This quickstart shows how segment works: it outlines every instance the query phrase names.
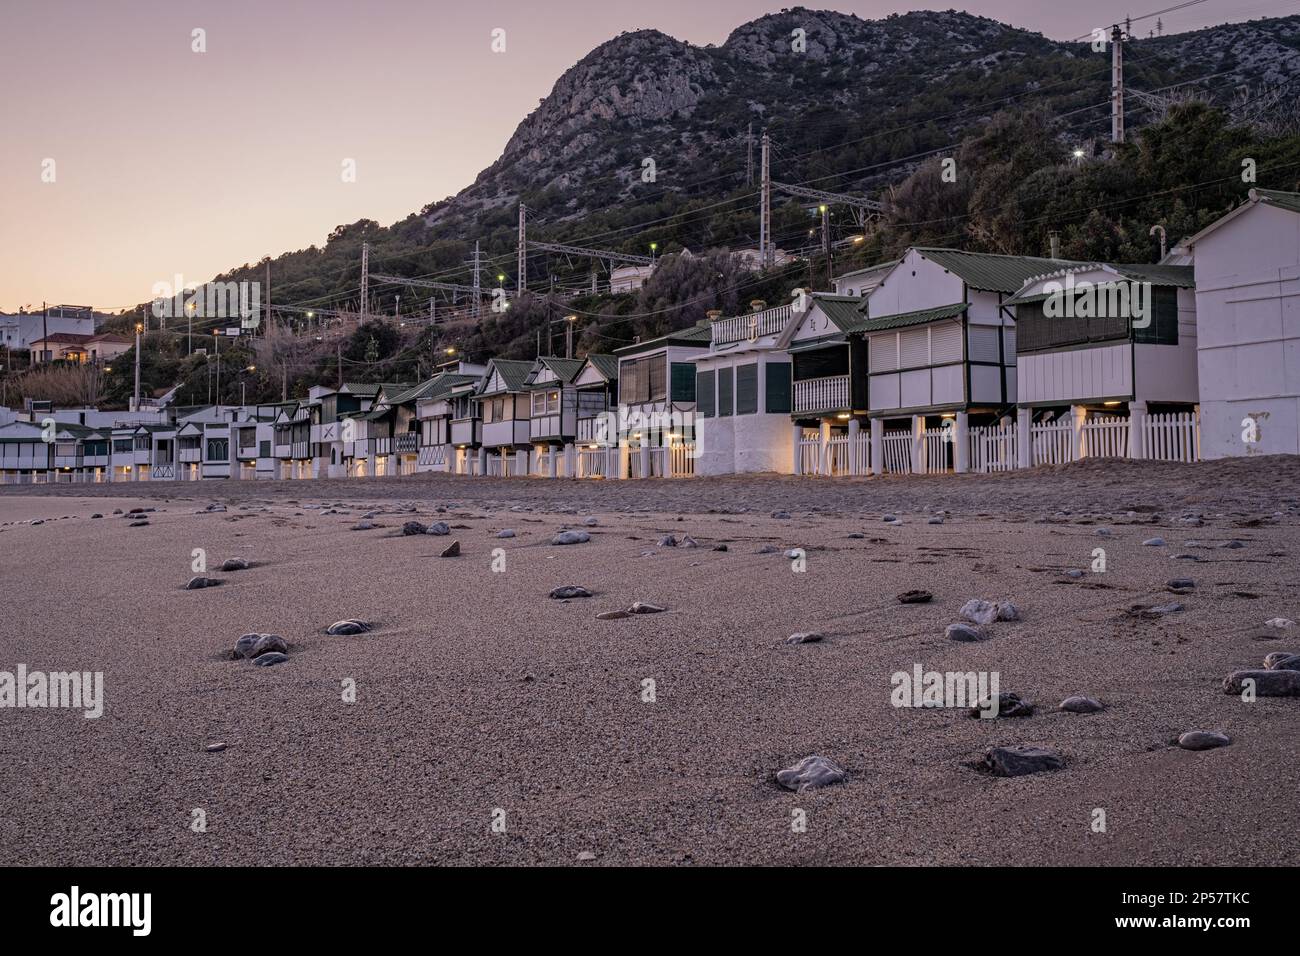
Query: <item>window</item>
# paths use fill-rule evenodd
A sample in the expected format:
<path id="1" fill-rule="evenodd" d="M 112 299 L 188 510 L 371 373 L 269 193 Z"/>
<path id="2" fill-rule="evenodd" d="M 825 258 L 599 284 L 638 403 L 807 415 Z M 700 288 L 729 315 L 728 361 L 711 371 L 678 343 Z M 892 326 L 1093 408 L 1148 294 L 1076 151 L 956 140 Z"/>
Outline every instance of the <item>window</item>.
<path id="1" fill-rule="evenodd" d="M 1131 319 L 1123 315 L 1075 316 L 1047 316 L 1042 302 L 1019 304 L 1016 309 L 1016 341 L 1020 353 L 1097 342 L 1129 339 Z M 1177 290 L 1169 287 L 1151 288 L 1149 321 L 1146 327 L 1132 327 L 1132 341 L 1148 344 L 1177 344 Z M 1102 312 L 1110 311 L 1102 305 Z"/>
<path id="2" fill-rule="evenodd" d="M 1134 342 L 1147 344 L 1178 345 L 1178 319 L 1177 290 L 1169 287 L 1151 288 L 1150 310 L 1148 316 L 1148 324 L 1144 327 L 1134 327 Z"/>
<path id="3" fill-rule="evenodd" d="M 792 409 L 791 363 L 767 363 L 765 371 L 765 409 L 768 414 L 789 414 Z"/>
<path id="4" fill-rule="evenodd" d="M 734 369 L 730 367 L 718 368 L 718 415 L 722 417 L 734 415 Z"/>
<path id="5" fill-rule="evenodd" d="M 716 416 L 715 371 L 699 371 L 696 377 L 696 391 L 697 413 L 704 418 Z"/>
<path id="6" fill-rule="evenodd" d="M 691 363 L 672 363 L 670 371 L 671 378 L 670 389 L 670 400 L 674 402 L 694 402 L 696 398 L 696 379 L 695 366 Z"/>
<path id="7" fill-rule="evenodd" d="M 116 453 L 129 453 L 133 447 L 133 440 L 129 438 L 123 439 L 113 439 L 113 451 Z"/>
<path id="8" fill-rule="evenodd" d="M 271 442 L 268 440 L 264 440 L 259 443 L 259 457 L 267 458 L 271 457 Z"/>
<path id="9" fill-rule="evenodd" d="M 620 371 L 620 400 L 627 404 L 664 401 L 668 395 L 667 368 L 667 357 L 663 354 L 627 361 L 622 364 Z"/>
<path id="10" fill-rule="evenodd" d="M 737 367 L 735 371 L 736 415 L 755 414 L 758 410 L 758 399 L 757 390 L 758 368 L 756 363 Z"/>
<path id="11" fill-rule="evenodd" d="M 531 396 L 532 402 L 532 416 L 537 416 L 558 414 L 560 407 L 560 392 L 556 390 L 534 391 Z"/>
<path id="12" fill-rule="evenodd" d="M 206 440 L 206 458 L 210 461 L 227 461 L 229 458 L 229 441 L 225 438 L 215 438 Z"/>

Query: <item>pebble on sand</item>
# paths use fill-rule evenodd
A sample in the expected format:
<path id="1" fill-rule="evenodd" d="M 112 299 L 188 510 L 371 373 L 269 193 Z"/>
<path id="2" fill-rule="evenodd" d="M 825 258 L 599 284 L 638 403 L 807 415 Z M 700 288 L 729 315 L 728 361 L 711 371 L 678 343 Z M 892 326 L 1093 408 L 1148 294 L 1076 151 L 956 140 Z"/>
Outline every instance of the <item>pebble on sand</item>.
<path id="1" fill-rule="evenodd" d="M 1166 545 L 1166 543 L 1164 539 L 1160 537 L 1154 537 L 1144 540 L 1142 543 L 1143 546 L 1156 547 L 1162 547 Z"/>
<path id="2" fill-rule="evenodd" d="M 254 666 L 267 667 L 274 666 L 288 661 L 288 657 L 285 654 L 277 652 L 271 652 L 259 656 L 253 659 Z"/>
<path id="3" fill-rule="evenodd" d="M 575 598 L 585 598 L 592 597 L 593 593 L 584 587 L 576 585 L 568 585 L 554 588 L 549 593 L 549 598 L 559 600 L 565 600 Z"/>
<path id="4" fill-rule="evenodd" d="M 582 851 L 577 854 L 577 862 L 590 862 L 596 860 L 596 854 L 590 851 Z"/>
<path id="5" fill-rule="evenodd" d="M 128 527 L 138 527 L 149 526 L 149 521 L 144 519 L 132 521 L 128 524 Z"/>
<path id="6" fill-rule="evenodd" d="M 370 631 L 373 626 L 370 622 L 356 619 L 346 619 L 335 622 L 326 629 L 327 634 L 338 636 L 347 636 L 360 634 Z"/>
<path id="7" fill-rule="evenodd" d="M 793 645 L 821 642 L 824 638 L 823 634 L 815 632 L 798 632 L 791 635 L 785 639 L 784 644 Z"/>
<path id="8" fill-rule="evenodd" d="M 660 537 L 657 543 L 659 547 L 678 547 L 678 542 L 675 536 L 670 534 Z"/>
<path id="9" fill-rule="evenodd" d="M 459 541 L 453 541 L 440 553 L 440 557 L 446 558 L 459 556 L 461 552 Z"/>
<path id="10" fill-rule="evenodd" d="M 585 531 L 565 530 L 558 533 L 552 538 L 551 543 L 553 546 L 570 545 L 590 542 L 590 535 Z"/>
<path id="11" fill-rule="evenodd" d="M 1277 617 L 1268 620 L 1264 622 L 1265 626 L 1277 629 L 1287 629 L 1295 625 L 1295 621 L 1286 618 Z"/>
<path id="12" fill-rule="evenodd" d="M 502 529 L 496 533 L 495 537 L 499 539 L 507 539 L 516 537 L 516 533 L 514 529 Z"/>
<path id="13" fill-rule="evenodd" d="M 1034 705 L 1013 692 L 1002 692 L 997 695 L 997 712 L 991 716 L 998 717 L 1016 718 L 1033 716 L 1034 710 Z M 982 718 L 987 713 L 992 713 L 992 698 L 984 698 L 968 711 L 971 718 Z"/>
<path id="14" fill-rule="evenodd" d="M 269 652 L 287 653 L 288 647 L 284 639 L 278 635 L 263 633 L 250 633 L 241 636 L 237 641 L 234 648 L 234 654 L 235 658 L 253 659 Z"/>
<path id="15" fill-rule="evenodd" d="M 235 572 L 249 569 L 250 565 L 248 561 L 244 559 L 236 557 L 225 560 L 221 566 L 220 570 L 224 572 Z"/>
<path id="16" fill-rule="evenodd" d="M 1178 737 L 1177 744 L 1183 749 L 1195 751 L 1207 750 L 1230 745 L 1233 741 L 1229 736 L 1220 732 L 1193 730 L 1184 733 Z"/>
<path id="17" fill-rule="evenodd" d="M 422 532 L 429 535 L 441 536 L 450 534 L 450 527 L 446 522 L 438 521 L 431 524 Z"/>
<path id="18" fill-rule="evenodd" d="M 208 588 L 218 586 L 223 583 L 220 579 L 204 577 L 205 576 L 194 576 L 189 580 L 185 586 L 185 590 L 191 590 Z"/>
<path id="19" fill-rule="evenodd" d="M 1238 670 L 1224 679 L 1224 693 L 1240 695 L 1243 691 L 1247 681 L 1252 681 L 1255 694 L 1260 697 L 1293 697 L 1300 696 L 1300 671 L 1284 669 Z"/>
<path id="20" fill-rule="evenodd" d="M 791 515 L 785 511 L 775 511 L 770 514 L 773 519 L 790 519 Z"/>
<path id="21" fill-rule="evenodd" d="M 971 599 L 963 605 L 959 612 L 961 616 L 974 623 L 982 625 L 987 625 L 999 620 L 1006 621 L 1019 620 L 1019 612 L 1015 605 L 1010 602 L 991 602 L 978 599 Z"/>
<path id="22" fill-rule="evenodd" d="M 1087 714 L 1096 713 L 1104 710 L 1104 705 L 1092 698 L 1080 695 L 1073 695 L 1062 701 L 1058 706 L 1058 710 L 1065 712 L 1080 714 Z"/>
<path id="23" fill-rule="evenodd" d="M 602 620 L 617 620 L 629 618 L 631 615 L 628 611 L 622 610 L 615 610 L 598 613 L 595 619 Z"/>
<path id="24" fill-rule="evenodd" d="M 987 752 L 981 762 L 980 769 L 992 775 L 1002 777 L 1012 777 L 1062 769 L 1065 765 L 1065 759 L 1061 754 L 1053 749 L 1029 745 L 1020 745 L 1007 747 L 994 747 Z"/>
<path id="25" fill-rule="evenodd" d="M 960 642 L 979 642 L 987 639 L 987 635 L 981 628 L 964 623 L 959 622 L 948 625 L 945 631 L 945 635 L 948 639 Z"/>
<path id="26" fill-rule="evenodd" d="M 896 598 L 900 603 L 907 604 L 929 603 L 933 597 L 932 593 L 926 590 L 920 589 L 913 589 L 898 594 Z"/>
<path id="27" fill-rule="evenodd" d="M 1265 668 L 1271 670 L 1285 670 L 1300 671 L 1300 653 L 1290 652 L 1274 652 L 1267 655 L 1264 660 Z"/>
<path id="28" fill-rule="evenodd" d="M 597 518 L 593 516 L 584 519 L 584 525 L 590 527 L 596 526 L 600 523 Z"/>
<path id="29" fill-rule="evenodd" d="M 205 746 L 205 751 L 209 753 L 217 753 L 225 751 L 229 745 L 223 742 L 215 742 L 217 743 L 212 743 Z"/>
<path id="30" fill-rule="evenodd" d="M 639 601 L 635 601 L 627 610 L 629 614 L 647 614 L 664 612 L 668 609 L 663 606 L 656 605 L 651 603 Z"/>
<path id="31" fill-rule="evenodd" d="M 373 521 L 363 520 L 352 526 L 350 530 L 357 531 L 373 530 L 376 526 Z"/>
<path id="32" fill-rule="evenodd" d="M 791 767 L 778 771 L 776 778 L 778 784 L 785 789 L 801 792 L 841 783 L 847 779 L 847 773 L 830 759 L 817 755 L 812 755 L 802 759 Z"/>
<path id="33" fill-rule="evenodd" d="M 402 536 L 422 535 L 426 533 L 426 526 L 418 521 L 406 521 L 402 527 L 401 532 Z"/>

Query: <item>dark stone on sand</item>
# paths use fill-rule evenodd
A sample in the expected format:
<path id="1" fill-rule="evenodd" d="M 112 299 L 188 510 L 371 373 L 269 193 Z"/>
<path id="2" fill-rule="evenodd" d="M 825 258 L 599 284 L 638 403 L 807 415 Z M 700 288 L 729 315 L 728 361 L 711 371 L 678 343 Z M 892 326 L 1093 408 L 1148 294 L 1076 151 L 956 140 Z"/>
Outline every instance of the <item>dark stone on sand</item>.
<path id="1" fill-rule="evenodd" d="M 1196 588 L 1195 580 L 1188 578 L 1176 578 L 1168 581 L 1166 585 L 1167 589 L 1176 592 L 1183 592 Z"/>
<path id="2" fill-rule="evenodd" d="M 629 618 L 631 615 L 628 611 L 622 610 L 616 610 L 598 613 L 595 617 L 599 620 L 617 620 Z"/>
<path id="3" fill-rule="evenodd" d="M 1272 652 L 1264 658 L 1265 669 L 1276 670 L 1285 670 L 1300 671 L 1300 654 L 1289 652 Z"/>
<path id="4" fill-rule="evenodd" d="M 185 586 L 185 590 L 191 590 L 208 588 L 218 586 L 223 582 L 220 579 L 210 578 L 202 576 L 195 576 L 190 579 Z"/>
<path id="5" fill-rule="evenodd" d="M 94 513 L 89 517 L 92 519 L 98 519 L 103 518 L 103 515 L 100 513 Z"/>
<path id="6" fill-rule="evenodd" d="M 377 526 L 371 521 L 367 520 L 363 520 L 352 526 L 350 530 L 357 531 L 372 530 Z"/>
<path id="7" fill-rule="evenodd" d="M 219 742 L 206 745 L 205 751 L 209 753 L 217 753 L 225 751 L 229 745 L 223 742 Z"/>
<path id="8" fill-rule="evenodd" d="M 714 546 L 711 550 L 719 552 L 726 552 L 729 550 L 727 544 L 719 544 Z"/>
<path id="9" fill-rule="evenodd" d="M 1233 672 L 1224 681 L 1224 693 L 1241 695 L 1247 681 L 1253 681 L 1255 695 L 1259 697 L 1293 697 L 1300 696 L 1300 671 L 1285 669 L 1264 669 L 1260 670 L 1245 670 Z"/>
<path id="10" fill-rule="evenodd" d="M 1068 697 L 1058 705 L 1058 710 L 1065 712 L 1080 714 L 1087 714 L 1101 712 L 1105 706 L 1098 701 L 1089 697 L 1078 695 Z"/>
<path id="11" fill-rule="evenodd" d="M 861 532 L 852 532 L 845 536 L 849 539 L 861 539 L 865 538 L 865 534 Z"/>
<path id="12" fill-rule="evenodd" d="M 551 590 L 548 595 L 550 599 L 565 600 L 575 598 L 585 598 L 594 596 L 591 592 L 584 587 L 575 585 L 557 587 Z"/>
<path id="13" fill-rule="evenodd" d="M 239 658 L 252 659 L 270 652 L 287 653 L 288 646 L 284 639 L 279 635 L 264 633 L 248 633 L 240 637 L 237 641 L 234 648 L 234 657 Z"/>
<path id="14" fill-rule="evenodd" d="M 679 546 L 683 548 L 698 548 L 699 546 L 698 542 L 689 535 L 684 535 L 679 542 Z"/>
<path id="15" fill-rule="evenodd" d="M 149 526 L 149 521 L 142 519 L 140 520 L 133 521 L 128 524 L 128 527 L 138 527 Z"/>
<path id="16" fill-rule="evenodd" d="M 224 572 L 235 572 L 243 570 L 247 570 L 250 566 L 246 560 L 241 558 L 230 558 L 223 562 L 220 570 Z"/>
<path id="17" fill-rule="evenodd" d="M 1166 543 L 1164 539 L 1160 537 L 1153 537 L 1142 542 L 1142 546 L 1159 547 L 1163 547 Z"/>
<path id="18" fill-rule="evenodd" d="M 1064 572 L 1065 576 L 1072 579 L 1078 579 L 1084 577 L 1084 572 L 1077 569 L 1069 569 Z"/>
<path id="19" fill-rule="evenodd" d="M 450 532 L 450 527 L 446 522 L 438 521 L 431 524 L 422 532 L 414 532 L 438 536 L 448 535 Z"/>
<path id="20" fill-rule="evenodd" d="M 667 608 L 663 606 L 656 605 L 651 603 L 639 601 L 635 601 L 627 610 L 629 614 L 648 614 L 665 612 Z"/>
<path id="21" fill-rule="evenodd" d="M 1048 748 L 1029 745 L 991 748 L 985 755 L 980 764 L 981 769 L 990 774 L 1001 777 L 1012 777 L 1062 769 L 1065 765 L 1065 758 L 1058 752 Z"/>
<path id="22" fill-rule="evenodd" d="M 929 591 L 921 589 L 913 589 L 901 593 L 896 596 L 897 600 L 901 603 L 906 604 L 912 604 L 927 603 L 931 601 L 933 596 Z"/>
<path id="23" fill-rule="evenodd" d="M 775 511 L 771 513 L 771 517 L 775 519 L 790 519 L 791 517 L 789 513 L 785 511 Z"/>
<path id="24" fill-rule="evenodd" d="M 402 527 L 401 532 L 402 536 L 422 535 L 426 533 L 426 526 L 418 521 L 406 521 Z"/>
<path id="25" fill-rule="evenodd" d="M 454 541 L 449 545 L 440 553 L 440 557 L 446 558 L 459 556 L 461 553 L 460 545 L 458 541 Z"/>
<path id="26" fill-rule="evenodd" d="M 335 622 L 326 629 L 326 633 L 337 636 L 344 635 L 355 635 L 370 631 L 373 625 L 368 622 L 355 619 L 348 619 Z"/>
<path id="27" fill-rule="evenodd" d="M 1243 542 L 1234 539 L 1220 544 L 1218 546 L 1219 548 L 1230 549 L 1241 549 L 1245 547 Z"/>
<path id="28" fill-rule="evenodd" d="M 659 547 L 677 547 L 678 542 L 675 536 L 670 534 L 660 537 L 657 543 Z"/>
<path id="29" fill-rule="evenodd" d="M 1184 610 L 1184 606 L 1176 601 L 1161 605 L 1150 605 L 1138 604 L 1131 606 L 1128 613 L 1132 616 L 1148 619 L 1160 618 Z"/>
<path id="30" fill-rule="evenodd" d="M 972 625 L 960 622 L 949 625 L 945 631 L 945 637 L 951 640 L 961 642 L 979 642 L 987 639 L 987 634 L 981 629 Z"/>
<path id="31" fill-rule="evenodd" d="M 774 553 L 779 550 L 776 546 L 769 544 L 765 544 L 757 548 L 754 553 L 759 554 L 765 554 Z"/>
<path id="32" fill-rule="evenodd" d="M 830 759 L 815 754 L 802 759 L 791 767 L 778 771 L 776 778 L 778 784 L 785 789 L 798 792 L 802 792 L 845 782 L 847 778 L 846 772 Z"/>
<path id="33" fill-rule="evenodd" d="M 1177 738 L 1177 745 L 1183 749 L 1195 751 L 1207 750 L 1230 745 L 1233 741 L 1228 735 L 1218 732 L 1194 730 L 1183 733 Z"/>
<path id="34" fill-rule="evenodd" d="M 267 667 L 274 666 L 288 661 L 289 658 L 283 653 L 275 652 L 271 652 L 259 656 L 253 659 L 254 666 Z"/>
<path id="35" fill-rule="evenodd" d="M 1002 692 L 997 695 L 997 712 L 992 716 L 1009 718 L 1030 717 L 1034 712 L 1034 705 L 1013 692 Z M 972 718 L 981 718 L 988 713 L 992 713 L 992 702 L 991 698 L 985 698 L 970 709 L 969 714 Z"/>

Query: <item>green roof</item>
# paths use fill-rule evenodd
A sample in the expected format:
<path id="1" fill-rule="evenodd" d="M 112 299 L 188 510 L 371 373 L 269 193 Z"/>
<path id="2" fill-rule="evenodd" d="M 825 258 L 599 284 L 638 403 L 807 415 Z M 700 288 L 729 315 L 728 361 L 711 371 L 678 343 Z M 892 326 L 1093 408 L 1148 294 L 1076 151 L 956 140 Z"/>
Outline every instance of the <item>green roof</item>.
<path id="1" fill-rule="evenodd" d="M 516 360 L 492 359 L 487 373 L 484 377 L 485 383 L 490 380 L 492 371 L 499 373 L 505 386 L 505 391 L 512 392 L 520 392 L 527 389 L 527 380 L 534 366 L 533 361 Z M 497 394 L 485 392 L 481 394 Z"/>
<path id="2" fill-rule="evenodd" d="M 890 261 L 879 263 L 835 276 L 836 281 L 852 278 L 861 275 L 865 275 L 890 268 L 898 264 L 899 260 L 890 260 Z"/>
<path id="3" fill-rule="evenodd" d="M 1071 266 L 1087 264 L 1064 260 L 1036 257 L 967 252 L 953 249 L 925 247 L 914 247 L 917 253 L 960 277 L 969 287 L 983 291 L 991 291 L 1014 294 L 1030 279 Z"/>
<path id="4" fill-rule="evenodd" d="M 966 311 L 969 306 L 965 303 L 957 303 L 947 306 L 874 318 L 862 318 L 850 332 L 876 332 L 924 324 L 935 321 L 956 318 Z"/>
<path id="5" fill-rule="evenodd" d="M 638 353 L 672 345 L 693 346 L 706 346 L 712 342 L 711 327 L 707 320 L 705 322 L 670 332 L 658 337 L 618 348 L 614 350 L 615 356 L 633 355 Z"/>
<path id="6" fill-rule="evenodd" d="M 608 354 L 595 353 L 587 355 L 587 359 L 603 377 L 611 381 L 618 378 L 618 360 L 616 356 Z"/>
<path id="7" fill-rule="evenodd" d="M 1300 193 L 1256 188 L 1252 192 L 1261 200 L 1291 211 L 1300 213 Z"/>
<path id="8" fill-rule="evenodd" d="M 541 364 L 530 373 L 530 379 L 542 367 L 550 369 L 554 374 L 561 384 L 570 384 L 581 369 L 584 363 L 582 359 L 567 358 L 551 356 L 539 356 L 536 361 Z"/>
<path id="9" fill-rule="evenodd" d="M 375 397 L 383 386 L 378 384 L 356 383 L 344 383 L 340 391 L 346 391 L 347 393 L 362 396 Z"/>
<path id="10" fill-rule="evenodd" d="M 815 293 L 812 298 L 814 302 L 843 333 L 849 331 L 862 320 L 862 315 L 859 309 L 863 302 L 863 297 Z"/>

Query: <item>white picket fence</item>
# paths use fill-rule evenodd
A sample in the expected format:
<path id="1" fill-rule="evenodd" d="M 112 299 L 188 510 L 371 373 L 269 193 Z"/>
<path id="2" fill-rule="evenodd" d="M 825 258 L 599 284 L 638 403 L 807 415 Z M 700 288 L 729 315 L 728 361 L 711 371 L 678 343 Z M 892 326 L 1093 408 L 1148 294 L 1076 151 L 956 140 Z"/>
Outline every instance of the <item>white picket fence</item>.
<path id="1" fill-rule="evenodd" d="M 922 435 L 924 474 L 942 474 L 951 470 L 953 465 L 950 453 L 952 446 L 953 431 L 950 425 L 948 428 L 934 428 L 923 430 Z"/>
<path id="2" fill-rule="evenodd" d="M 688 477 L 695 475 L 695 442 L 676 442 L 669 447 L 670 477 Z"/>
<path id="3" fill-rule="evenodd" d="M 586 478 L 607 477 L 608 449 L 602 447 L 593 449 L 578 449 L 578 477 Z"/>
<path id="4" fill-rule="evenodd" d="M 1128 417 L 1110 416 L 1101 416 L 1088 420 L 1082 425 L 1083 453 L 1084 457 L 1129 457 L 1129 421 Z"/>
<path id="5" fill-rule="evenodd" d="M 984 426 L 971 428 L 969 432 L 969 467 L 972 472 L 985 473 L 1010 471 L 1018 468 L 1018 430 L 1014 423 L 1002 426 Z"/>
<path id="6" fill-rule="evenodd" d="M 1194 414 L 1178 414 L 1147 415 L 1142 422 L 1141 456 L 1148 459 L 1191 463 L 1199 459 L 1199 428 Z"/>
<path id="7" fill-rule="evenodd" d="M 898 430 L 884 433 L 882 440 L 883 462 L 885 474 L 910 474 L 912 470 L 912 457 L 911 453 L 912 433 L 906 430 Z"/>
<path id="8" fill-rule="evenodd" d="M 1051 422 L 1034 423 L 1030 427 L 1031 455 L 1030 463 L 1034 466 L 1064 464 L 1075 461 L 1075 438 L 1073 424 L 1068 418 L 1059 418 Z"/>

